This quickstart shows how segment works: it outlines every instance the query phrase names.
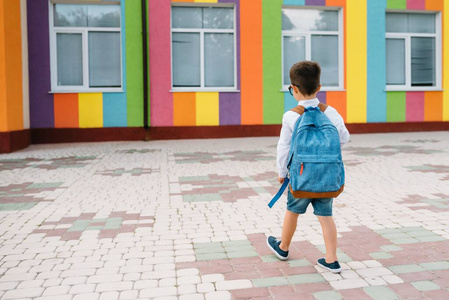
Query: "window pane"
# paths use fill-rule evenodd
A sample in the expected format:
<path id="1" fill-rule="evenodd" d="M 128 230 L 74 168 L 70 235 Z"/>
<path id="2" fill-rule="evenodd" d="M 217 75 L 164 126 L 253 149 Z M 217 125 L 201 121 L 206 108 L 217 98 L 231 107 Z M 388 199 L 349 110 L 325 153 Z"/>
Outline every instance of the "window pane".
<path id="1" fill-rule="evenodd" d="M 320 81 L 323 86 L 339 86 L 339 70 L 338 59 L 339 55 L 338 50 L 338 36 L 318 35 L 313 35 L 311 39 L 312 46 L 311 51 L 312 49 L 312 61 L 315 61 L 319 63 L 321 67 L 321 77 Z"/>
<path id="2" fill-rule="evenodd" d="M 404 13 L 386 13 L 386 32 L 394 32 L 417 33 L 435 33 L 435 14 Z"/>
<path id="3" fill-rule="evenodd" d="M 77 33 L 57 33 L 57 86 L 79 86 L 83 85 L 82 50 L 82 35 Z"/>
<path id="4" fill-rule="evenodd" d="M 120 6 L 114 5 L 87 5 L 88 19 L 88 27 L 120 27 Z"/>
<path id="5" fill-rule="evenodd" d="M 85 5 L 60 4 L 55 4 L 54 8 L 54 25 L 56 26 L 69 27 L 67 26 L 76 27 L 87 27 L 87 9 Z"/>
<path id="6" fill-rule="evenodd" d="M 420 37 L 416 37 L 411 39 L 411 66 L 412 86 L 436 86 L 435 77 L 435 67 L 436 63 L 435 58 L 435 38 Z"/>
<path id="7" fill-rule="evenodd" d="M 173 33 L 172 38 L 173 72 L 173 87 L 200 87 L 200 33 Z"/>
<path id="8" fill-rule="evenodd" d="M 387 85 L 406 85 L 405 76 L 405 39 L 386 39 L 386 65 L 387 81 Z"/>
<path id="9" fill-rule="evenodd" d="M 121 74 L 120 51 L 120 33 L 116 32 L 89 32 L 88 38 L 89 42 L 89 83 L 90 87 L 121 87 Z"/>
<path id="10" fill-rule="evenodd" d="M 178 7 L 174 6 L 176 7 L 172 7 L 172 28 L 202 28 L 202 8 L 198 7 Z"/>
<path id="11" fill-rule="evenodd" d="M 282 9 L 282 29 L 285 30 L 310 31 L 338 31 L 338 12 L 336 11 L 308 10 L 290 9 Z"/>
<path id="12" fill-rule="evenodd" d="M 233 8 L 203 8 L 203 17 L 204 15 L 203 24 L 203 28 L 224 29 L 230 29 L 234 28 L 234 17 Z"/>
<path id="13" fill-rule="evenodd" d="M 433 14 L 409 14 L 409 32 L 412 33 L 435 33 L 435 15 Z"/>
<path id="14" fill-rule="evenodd" d="M 401 13 L 387 13 L 386 16 L 386 32 L 408 32 L 408 21 L 407 14 Z"/>
<path id="15" fill-rule="evenodd" d="M 216 34 L 205 34 L 204 38 L 205 48 L 205 87 L 234 87 L 234 35 L 230 33 L 218 33 Z"/>
<path id="16" fill-rule="evenodd" d="M 301 37 L 285 36 L 283 40 L 284 70 L 284 85 L 289 85 L 291 84 L 289 75 L 290 69 L 294 63 L 305 60 L 305 37 Z"/>

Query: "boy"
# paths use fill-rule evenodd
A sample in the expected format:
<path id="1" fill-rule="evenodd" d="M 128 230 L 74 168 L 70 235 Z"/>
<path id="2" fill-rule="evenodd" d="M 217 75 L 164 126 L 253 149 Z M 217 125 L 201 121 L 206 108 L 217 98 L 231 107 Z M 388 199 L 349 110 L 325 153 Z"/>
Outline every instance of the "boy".
<path id="1" fill-rule="evenodd" d="M 288 194 L 287 209 L 284 220 L 281 241 L 272 236 L 268 237 L 267 242 L 268 246 L 279 259 L 284 260 L 288 259 L 289 248 L 293 235 L 296 229 L 298 216 L 305 213 L 308 206 L 311 203 L 322 227 L 326 250 L 326 257 L 318 259 L 318 265 L 334 273 L 339 273 L 341 268 L 336 255 L 337 245 L 337 235 L 336 226 L 333 220 L 332 213 L 333 198 L 321 199 L 298 199 L 293 197 L 289 189 Z M 317 98 L 317 94 L 321 87 L 320 82 L 321 69 L 318 63 L 309 61 L 302 61 L 293 65 L 290 71 L 291 84 L 289 88 L 290 93 L 301 106 L 308 107 L 310 106 L 315 107 L 320 103 Z M 283 116 L 281 133 L 277 147 L 277 154 L 278 180 L 282 185 L 287 175 L 287 163 L 291 142 L 292 132 L 296 122 L 300 116 L 297 112 L 287 111 Z M 349 133 L 340 114 L 333 108 L 328 106 L 324 113 L 335 126 L 339 133 L 341 146 L 345 144 L 349 141 Z"/>

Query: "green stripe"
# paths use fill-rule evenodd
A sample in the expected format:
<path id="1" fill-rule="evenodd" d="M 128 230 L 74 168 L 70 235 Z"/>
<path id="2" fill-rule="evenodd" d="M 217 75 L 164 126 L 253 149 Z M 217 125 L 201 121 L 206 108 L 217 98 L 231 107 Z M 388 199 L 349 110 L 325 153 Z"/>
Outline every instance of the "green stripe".
<path id="1" fill-rule="evenodd" d="M 263 0 L 262 4 L 263 22 L 263 124 L 280 124 L 282 120 L 282 116 L 284 112 L 284 94 L 280 91 L 282 87 L 282 71 L 281 64 L 282 60 L 281 45 L 281 25 L 282 21 L 281 16 L 282 0 Z"/>
<path id="2" fill-rule="evenodd" d="M 127 59 L 126 66 L 127 82 L 127 120 L 128 127 L 139 127 L 143 126 L 143 74 L 142 67 L 143 63 L 142 46 L 141 10 L 141 5 L 140 1 L 125 1 L 125 19 L 126 41 L 126 55 Z"/>
<path id="3" fill-rule="evenodd" d="M 387 9 L 406 9 L 406 0 L 387 0 Z"/>
<path id="4" fill-rule="evenodd" d="M 405 122 L 406 118 L 406 92 L 388 92 L 387 95 L 387 122 Z"/>

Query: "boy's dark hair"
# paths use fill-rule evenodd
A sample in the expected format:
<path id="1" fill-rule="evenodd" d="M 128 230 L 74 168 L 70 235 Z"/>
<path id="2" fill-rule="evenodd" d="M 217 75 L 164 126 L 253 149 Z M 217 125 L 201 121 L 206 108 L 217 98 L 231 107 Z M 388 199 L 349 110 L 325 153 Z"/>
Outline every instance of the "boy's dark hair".
<path id="1" fill-rule="evenodd" d="M 296 63 L 291 67 L 290 72 L 290 76 L 291 84 L 297 86 L 301 94 L 305 96 L 314 94 L 317 90 L 320 84 L 321 67 L 317 62 L 309 61 L 301 61 Z"/>

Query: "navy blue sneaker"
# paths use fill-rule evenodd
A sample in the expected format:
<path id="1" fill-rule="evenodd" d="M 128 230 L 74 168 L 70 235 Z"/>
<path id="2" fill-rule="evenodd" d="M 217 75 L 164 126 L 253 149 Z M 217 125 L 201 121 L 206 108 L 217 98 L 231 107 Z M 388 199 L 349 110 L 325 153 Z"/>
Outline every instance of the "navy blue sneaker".
<path id="1" fill-rule="evenodd" d="M 333 273 L 340 273 L 342 269 L 338 261 L 336 261 L 332 263 L 327 263 L 325 259 L 326 258 L 320 258 L 319 260 L 318 258 L 317 264 L 321 267 L 332 272 Z"/>
<path id="2" fill-rule="evenodd" d="M 287 260 L 288 258 L 289 251 L 283 251 L 279 246 L 281 242 L 281 241 L 272 236 L 269 236 L 267 239 L 267 244 L 268 246 L 275 255 L 281 260 Z"/>

